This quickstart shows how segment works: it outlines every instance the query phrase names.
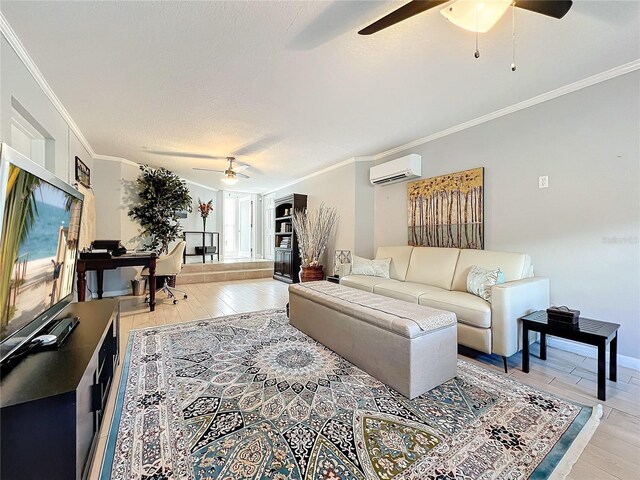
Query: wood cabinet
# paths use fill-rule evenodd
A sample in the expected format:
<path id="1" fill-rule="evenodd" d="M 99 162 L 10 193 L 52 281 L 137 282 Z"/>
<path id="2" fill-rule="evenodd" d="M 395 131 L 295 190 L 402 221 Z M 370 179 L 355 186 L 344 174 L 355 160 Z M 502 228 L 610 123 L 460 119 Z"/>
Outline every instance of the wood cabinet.
<path id="1" fill-rule="evenodd" d="M 288 279 L 293 279 L 292 264 L 292 254 L 291 249 L 280 248 L 276 248 L 275 252 L 274 269 L 274 275 Z"/>
<path id="2" fill-rule="evenodd" d="M 58 317 L 77 316 L 80 322 L 59 349 L 28 354 L 9 371 L 2 370 L 0 406 L 1 423 L 0 428 L 0 476 L 3 480 L 41 478 L 67 480 L 79 480 L 88 478 L 90 465 L 119 356 L 119 302 L 113 298 L 88 302 L 69 304 Z"/>
<path id="3" fill-rule="evenodd" d="M 302 211 L 306 209 L 307 205 L 307 196 L 299 194 L 292 194 L 275 200 L 275 240 L 274 273 L 273 278 L 282 281 L 289 283 L 296 283 L 299 281 L 300 259 L 297 237 L 293 229 L 292 217 L 294 211 L 298 210 Z"/>

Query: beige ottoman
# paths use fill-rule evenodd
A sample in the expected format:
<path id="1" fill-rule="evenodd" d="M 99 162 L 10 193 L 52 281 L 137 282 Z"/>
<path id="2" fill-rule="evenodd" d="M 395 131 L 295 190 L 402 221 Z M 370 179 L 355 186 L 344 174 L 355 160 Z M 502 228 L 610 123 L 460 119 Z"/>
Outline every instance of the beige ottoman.
<path id="1" fill-rule="evenodd" d="M 374 377 L 411 399 L 416 397 L 456 376 L 457 362 L 457 340 L 456 317 L 454 313 L 393 299 L 332 283 L 322 281 L 289 285 L 290 324 L 324 345 Z"/>

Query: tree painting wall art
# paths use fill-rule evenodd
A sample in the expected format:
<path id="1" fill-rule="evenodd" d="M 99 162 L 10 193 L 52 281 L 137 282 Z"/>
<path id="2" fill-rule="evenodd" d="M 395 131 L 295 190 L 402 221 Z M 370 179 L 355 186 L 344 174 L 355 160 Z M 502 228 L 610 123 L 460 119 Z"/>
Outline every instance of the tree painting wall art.
<path id="1" fill-rule="evenodd" d="M 483 189 L 484 169 L 482 167 L 408 183 L 408 244 L 414 246 L 452 247 L 461 248 L 484 249 L 484 230 Z"/>

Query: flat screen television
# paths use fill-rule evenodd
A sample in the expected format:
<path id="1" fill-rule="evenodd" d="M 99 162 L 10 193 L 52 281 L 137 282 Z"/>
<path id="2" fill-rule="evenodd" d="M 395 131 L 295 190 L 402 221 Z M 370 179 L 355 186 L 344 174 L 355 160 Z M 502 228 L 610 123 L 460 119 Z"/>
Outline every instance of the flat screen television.
<path id="1" fill-rule="evenodd" d="M 5 362 L 53 322 L 64 307 L 73 300 L 73 289 L 82 211 L 83 195 L 72 187 L 17 151 L 2 143 L 0 147 L 0 211 L 2 215 L 0 246 L 0 364 Z"/>

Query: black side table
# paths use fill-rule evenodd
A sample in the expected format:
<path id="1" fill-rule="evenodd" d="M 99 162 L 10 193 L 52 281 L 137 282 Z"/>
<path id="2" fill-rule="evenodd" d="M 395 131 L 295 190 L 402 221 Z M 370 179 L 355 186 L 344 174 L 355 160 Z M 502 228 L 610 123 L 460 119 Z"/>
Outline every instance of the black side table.
<path id="1" fill-rule="evenodd" d="M 575 327 L 559 325 L 555 323 L 548 323 L 546 311 L 537 311 L 521 318 L 523 326 L 523 339 L 527 340 L 529 331 L 535 331 L 541 333 L 540 346 L 540 358 L 546 361 L 546 335 L 550 335 L 591 345 L 598 347 L 598 372 L 597 376 L 598 392 L 598 400 L 606 401 L 606 345 L 610 344 L 609 380 L 617 382 L 617 341 L 619 324 L 584 318 L 579 318 L 579 325 Z M 522 370 L 525 374 L 529 372 L 529 342 L 524 340 L 523 345 Z"/>

